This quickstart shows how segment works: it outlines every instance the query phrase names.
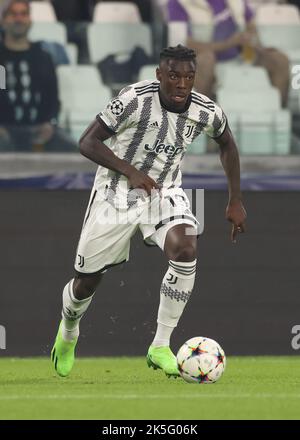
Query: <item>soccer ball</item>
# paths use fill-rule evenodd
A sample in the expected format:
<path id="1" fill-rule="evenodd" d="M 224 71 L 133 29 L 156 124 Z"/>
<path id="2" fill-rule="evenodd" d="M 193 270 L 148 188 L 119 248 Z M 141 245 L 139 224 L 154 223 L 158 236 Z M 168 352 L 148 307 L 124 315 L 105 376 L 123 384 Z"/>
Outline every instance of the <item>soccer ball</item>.
<path id="1" fill-rule="evenodd" d="M 177 354 L 177 359 L 178 367 L 181 377 L 186 381 L 190 383 L 201 383 L 199 384 L 213 383 L 220 379 L 225 369 L 226 363 L 226 359 L 224 351 L 218 343 L 210 338 L 202 337 L 194 337 L 185 342 L 179 350 Z"/>

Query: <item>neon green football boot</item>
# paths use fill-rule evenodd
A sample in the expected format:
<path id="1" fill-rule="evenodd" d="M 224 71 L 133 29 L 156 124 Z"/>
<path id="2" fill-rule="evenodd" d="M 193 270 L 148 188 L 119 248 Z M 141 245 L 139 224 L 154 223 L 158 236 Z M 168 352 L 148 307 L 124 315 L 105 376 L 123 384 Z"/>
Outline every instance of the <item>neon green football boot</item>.
<path id="1" fill-rule="evenodd" d="M 53 348 L 51 352 L 51 359 L 54 365 L 56 371 L 60 376 L 64 377 L 68 376 L 71 371 L 74 364 L 75 358 L 74 353 L 78 338 L 76 338 L 71 342 L 63 340 L 61 333 L 62 322 L 61 321 L 59 328 Z"/>
<path id="2" fill-rule="evenodd" d="M 162 369 L 168 377 L 173 377 L 177 378 L 180 375 L 177 364 L 177 360 L 175 356 L 169 347 L 165 346 L 158 347 L 150 346 L 148 352 L 147 357 L 147 361 L 148 367 L 152 367 L 155 371 L 157 369 Z"/>

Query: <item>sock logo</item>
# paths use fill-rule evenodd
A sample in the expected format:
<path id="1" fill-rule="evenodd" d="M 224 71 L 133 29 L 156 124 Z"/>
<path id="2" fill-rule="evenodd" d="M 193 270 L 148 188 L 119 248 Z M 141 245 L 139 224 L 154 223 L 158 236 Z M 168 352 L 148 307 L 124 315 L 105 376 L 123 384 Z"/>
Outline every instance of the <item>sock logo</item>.
<path id="1" fill-rule="evenodd" d="M 169 284 L 176 284 L 176 283 L 178 279 L 178 277 L 172 274 L 169 274 L 169 278 L 166 279 L 166 282 L 167 280 Z"/>
<path id="2" fill-rule="evenodd" d="M 66 307 L 65 306 L 65 311 L 68 316 L 71 317 L 75 317 L 77 316 L 77 312 L 76 311 L 72 311 L 70 308 Z"/>
<path id="3" fill-rule="evenodd" d="M 79 262 L 78 261 L 78 265 L 81 269 L 84 265 L 84 257 L 78 254 Z"/>

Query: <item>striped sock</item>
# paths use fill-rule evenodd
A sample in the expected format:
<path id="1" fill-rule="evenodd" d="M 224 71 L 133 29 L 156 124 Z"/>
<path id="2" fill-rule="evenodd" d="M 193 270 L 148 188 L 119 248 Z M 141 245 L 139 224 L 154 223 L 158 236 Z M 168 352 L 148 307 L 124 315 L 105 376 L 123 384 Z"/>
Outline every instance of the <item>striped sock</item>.
<path id="1" fill-rule="evenodd" d="M 63 339 L 67 341 L 71 341 L 79 336 L 79 322 L 89 306 L 92 300 L 93 295 L 85 300 L 78 300 L 74 297 L 73 290 L 73 278 L 65 287 L 63 291 L 63 298 L 62 321 L 62 326 L 61 330 Z"/>
<path id="2" fill-rule="evenodd" d="M 177 262 L 170 260 L 169 263 L 169 267 L 163 279 L 160 294 L 160 302 L 157 322 L 158 324 L 156 333 L 152 345 L 155 346 L 169 346 L 171 334 L 178 323 L 186 304 L 189 299 L 193 289 L 196 271 L 196 259 L 191 262 Z"/>

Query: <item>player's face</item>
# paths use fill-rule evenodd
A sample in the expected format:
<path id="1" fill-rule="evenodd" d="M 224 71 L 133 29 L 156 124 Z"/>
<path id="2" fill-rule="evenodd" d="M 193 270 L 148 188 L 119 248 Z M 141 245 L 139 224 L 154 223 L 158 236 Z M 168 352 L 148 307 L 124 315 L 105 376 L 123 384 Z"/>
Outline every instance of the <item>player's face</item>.
<path id="1" fill-rule="evenodd" d="M 161 97 L 165 104 L 177 110 L 183 109 L 192 90 L 194 84 L 196 67 L 194 61 L 183 61 L 170 59 L 168 60 L 163 60 L 156 72 L 157 79 L 160 81 L 160 91 Z"/>
<path id="2" fill-rule="evenodd" d="M 13 37 L 18 38 L 26 36 L 29 30 L 31 23 L 30 13 L 29 9 L 27 5 L 23 3 L 14 3 L 9 9 L 3 21 L 3 27 L 5 32 Z"/>

